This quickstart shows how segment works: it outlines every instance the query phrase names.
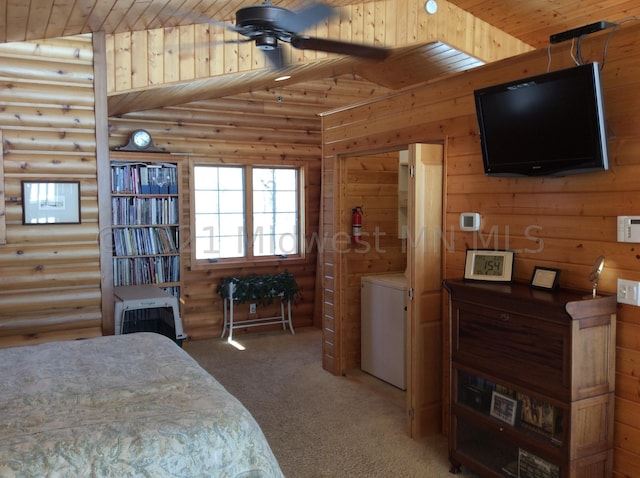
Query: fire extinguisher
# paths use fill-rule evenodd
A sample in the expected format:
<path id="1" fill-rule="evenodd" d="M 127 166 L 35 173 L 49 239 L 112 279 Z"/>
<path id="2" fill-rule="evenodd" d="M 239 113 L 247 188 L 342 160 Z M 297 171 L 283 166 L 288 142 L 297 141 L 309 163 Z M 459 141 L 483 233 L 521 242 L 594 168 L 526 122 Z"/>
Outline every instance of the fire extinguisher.
<path id="1" fill-rule="evenodd" d="M 352 209 L 352 244 L 358 244 L 361 242 L 362 234 L 362 207 L 358 206 Z"/>

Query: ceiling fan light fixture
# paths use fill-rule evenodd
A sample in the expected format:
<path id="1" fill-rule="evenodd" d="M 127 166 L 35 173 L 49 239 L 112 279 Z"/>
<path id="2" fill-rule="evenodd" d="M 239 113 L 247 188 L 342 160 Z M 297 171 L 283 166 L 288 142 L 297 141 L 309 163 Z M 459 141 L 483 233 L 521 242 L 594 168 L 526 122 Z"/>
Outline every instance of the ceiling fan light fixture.
<path id="1" fill-rule="evenodd" d="M 263 51 L 270 51 L 276 49 L 278 45 L 277 38 L 273 35 L 262 35 L 255 38 L 255 43 L 258 48 Z"/>

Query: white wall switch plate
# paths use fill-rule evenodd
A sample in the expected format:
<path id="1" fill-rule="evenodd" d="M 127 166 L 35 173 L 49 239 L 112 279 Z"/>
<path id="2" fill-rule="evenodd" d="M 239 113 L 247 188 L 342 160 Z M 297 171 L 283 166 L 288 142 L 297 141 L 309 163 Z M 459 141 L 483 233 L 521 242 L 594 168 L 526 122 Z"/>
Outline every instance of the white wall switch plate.
<path id="1" fill-rule="evenodd" d="M 617 286 L 617 302 L 631 305 L 640 306 L 640 282 L 622 279 L 618 279 Z"/>

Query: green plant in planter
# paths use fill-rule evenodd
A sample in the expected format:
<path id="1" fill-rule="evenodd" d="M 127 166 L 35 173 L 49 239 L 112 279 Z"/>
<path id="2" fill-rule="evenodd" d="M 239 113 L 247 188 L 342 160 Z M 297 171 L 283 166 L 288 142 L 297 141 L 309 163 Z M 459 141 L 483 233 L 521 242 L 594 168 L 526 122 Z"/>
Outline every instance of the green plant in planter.
<path id="1" fill-rule="evenodd" d="M 273 303 L 276 297 L 281 297 L 284 302 L 293 302 L 299 293 L 299 287 L 292 273 L 286 271 L 278 274 L 251 275 L 242 277 L 228 277 L 222 278 L 220 283 L 217 287 L 216 291 L 222 298 L 229 298 L 229 284 L 233 283 L 234 286 L 233 297 L 238 303 L 244 303 L 250 301 L 254 301 L 262 305 L 268 305 Z"/>

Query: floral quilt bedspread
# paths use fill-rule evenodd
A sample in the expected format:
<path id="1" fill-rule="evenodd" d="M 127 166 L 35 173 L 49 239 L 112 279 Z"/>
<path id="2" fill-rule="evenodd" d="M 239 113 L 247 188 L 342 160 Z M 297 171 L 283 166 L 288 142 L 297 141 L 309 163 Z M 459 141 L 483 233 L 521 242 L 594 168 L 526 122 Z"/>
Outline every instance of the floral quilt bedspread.
<path id="1" fill-rule="evenodd" d="M 5 477 L 244 477 L 283 477 L 282 472 L 260 428 L 246 408 L 184 351 L 166 337 L 151 333 L 137 333 L 76 341 L 56 342 L 0 350 L 0 476 Z"/>

